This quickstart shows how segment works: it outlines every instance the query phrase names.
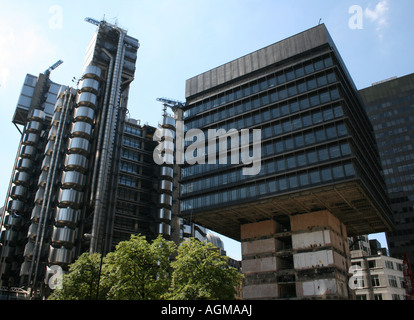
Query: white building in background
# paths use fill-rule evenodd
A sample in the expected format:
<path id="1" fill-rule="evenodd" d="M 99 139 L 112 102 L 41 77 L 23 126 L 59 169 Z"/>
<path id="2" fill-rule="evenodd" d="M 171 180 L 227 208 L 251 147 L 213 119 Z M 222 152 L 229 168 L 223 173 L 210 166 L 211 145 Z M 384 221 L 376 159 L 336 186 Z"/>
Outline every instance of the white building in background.
<path id="1" fill-rule="evenodd" d="M 351 280 L 355 287 L 356 300 L 406 300 L 406 294 L 404 285 L 403 264 L 403 260 L 391 257 L 387 255 L 386 249 L 382 248 L 377 240 L 370 240 L 368 243 L 368 237 L 359 237 L 357 245 L 351 252 L 351 261 L 354 271 L 354 276 Z"/>

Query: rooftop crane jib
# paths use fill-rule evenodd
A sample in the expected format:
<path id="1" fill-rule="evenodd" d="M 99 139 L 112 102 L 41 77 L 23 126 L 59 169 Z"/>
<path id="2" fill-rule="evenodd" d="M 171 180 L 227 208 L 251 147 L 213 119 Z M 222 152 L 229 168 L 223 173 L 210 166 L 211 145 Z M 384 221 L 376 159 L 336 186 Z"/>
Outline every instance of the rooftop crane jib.
<path id="1" fill-rule="evenodd" d="M 64 63 L 62 62 L 64 61 L 60 60 L 58 61 L 53 65 L 47 69 L 44 73 L 46 76 L 49 76 L 51 72 L 57 68 L 62 64 Z"/>
<path id="2" fill-rule="evenodd" d="M 94 19 L 88 17 L 86 18 L 85 19 L 86 22 L 96 25 L 97 26 L 101 25 L 100 24 L 100 22 Z"/>

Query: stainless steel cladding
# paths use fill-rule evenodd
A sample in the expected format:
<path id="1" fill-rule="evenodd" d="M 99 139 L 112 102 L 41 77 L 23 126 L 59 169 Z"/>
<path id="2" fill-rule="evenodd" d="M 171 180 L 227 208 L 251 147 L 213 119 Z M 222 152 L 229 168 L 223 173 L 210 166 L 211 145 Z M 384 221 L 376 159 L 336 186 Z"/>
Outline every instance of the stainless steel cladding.
<path id="1" fill-rule="evenodd" d="M 42 129 L 42 123 L 39 121 L 32 120 L 27 124 L 26 129 L 28 132 L 35 133 L 40 133 Z"/>
<path id="2" fill-rule="evenodd" d="M 82 75 L 86 78 L 100 79 L 102 74 L 102 70 L 98 67 L 96 66 L 90 65 L 85 68 L 84 75 Z"/>
<path id="3" fill-rule="evenodd" d="M 28 117 L 29 120 L 33 120 L 42 121 L 45 119 L 45 115 L 44 111 L 43 111 L 39 109 L 33 109 L 30 113 Z"/>
<path id="4" fill-rule="evenodd" d="M 43 160 L 42 162 L 41 169 L 43 171 L 48 171 L 50 167 L 51 157 L 50 155 L 46 155 Z"/>
<path id="5" fill-rule="evenodd" d="M 52 123 L 51 121 L 52 126 L 56 126 L 56 128 L 59 124 L 61 120 L 61 118 L 62 112 L 60 111 L 55 111 L 52 118 Z"/>
<path id="6" fill-rule="evenodd" d="M 14 177 L 14 183 L 17 185 L 29 186 L 30 184 L 30 174 L 29 174 L 26 172 L 17 172 Z"/>
<path id="7" fill-rule="evenodd" d="M 72 189 L 61 189 L 58 197 L 59 207 L 71 207 L 78 210 L 83 200 L 83 193 L 79 191 Z"/>
<path id="8" fill-rule="evenodd" d="M 55 146 L 55 140 L 50 140 L 47 144 L 45 150 L 45 154 L 49 156 L 51 156 L 53 152 L 53 150 Z"/>
<path id="9" fill-rule="evenodd" d="M 67 226 L 73 228 L 75 228 L 80 219 L 81 211 L 70 208 L 57 208 L 55 221 L 58 226 Z"/>
<path id="10" fill-rule="evenodd" d="M 73 244 L 75 239 L 75 230 L 72 229 L 67 227 L 54 227 L 52 237 L 52 242 L 54 245 L 58 245 L 69 246 Z"/>
<path id="11" fill-rule="evenodd" d="M 33 166 L 33 161 L 30 159 L 20 158 L 18 161 L 16 168 L 18 171 L 22 171 L 29 172 L 32 170 Z"/>
<path id="12" fill-rule="evenodd" d="M 62 187 L 67 188 L 73 188 L 79 190 L 80 190 L 85 186 L 86 180 L 86 176 L 79 172 L 75 171 L 66 171 L 68 172 L 63 172 L 62 179 Z"/>
<path id="13" fill-rule="evenodd" d="M 78 94 L 77 102 L 79 106 L 86 106 L 91 107 L 95 109 L 96 107 L 97 100 L 97 96 L 93 93 L 89 92 L 81 92 L 79 96 Z"/>
<path id="14" fill-rule="evenodd" d="M 162 222 L 158 224 L 158 230 L 157 230 L 159 234 L 161 234 L 169 236 L 171 235 L 171 225 L 167 223 Z"/>
<path id="15" fill-rule="evenodd" d="M 55 140 L 56 138 L 57 133 L 58 129 L 58 127 L 56 126 L 52 126 L 50 130 L 49 129 L 48 140 Z"/>
<path id="16" fill-rule="evenodd" d="M 52 247 L 49 253 L 49 262 L 53 264 L 62 265 L 67 265 L 71 263 L 73 255 L 71 250 L 69 250 L 63 247 L 61 248 L 54 248 Z"/>
<path id="17" fill-rule="evenodd" d="M 23 201 L 19 200 L 12 200 L 8 202 L 7 211 L 10 213 L 14 212 L 15 213 L 21 213 L 23 212 L 25 208 L 25 204 Z"/>
<path id="18" fill-rule="evenodd" d="M 35 198 L 35 203 L 39 204 L 40 205 L 42 204 L 44 200 L 45 190 L 45 189 L 41 187 L 41 189 L 40 187 L 36 193 Z"/>
<path id="19" fill-rule="evenodd" d="M 158 217 L 156 217 L 160 220 L 165 220 L 170 221 L 172 218 L 172 211 L 168 209 L 164 208 L 160 208 L 158 211 Z"/>
<path id="20" fill-rule="evenodd" d="M 18 230 L 22 224 L 23 220 L 21 216 L 11 214 L 13 215 L 7 215 L 5 218 L 4 222 L 4 226 L 7 228 L 11 228 L 14 230 Z"/>
<path id="21" fill-rule="evenodd" d="M 97 80 L 93 79 L 87 79 L 89 78 L 82 80 L 80 84 L 81 91 L 86 92 L 91 92 L 95 94 L 99 93 L 98 92 L 99 87 L 99 83 Z"/>
<path id="22" fill-rule="evenodd" d="M 72 124 L 71 135 L 74 137 L 81 137 L 85 138 L 89 140 L 91 138 L 92 134 L 92 126 L 90 123 L 79 121 L 80 122 L 75 122 Z"/>
<path id="23" fill-rule="evenodd" d="M 161 179 L 159 188 L 161 191 L 165 191 L 172 192 L 173 190 L 173 182 L 166 180 L 162 180 Z"/>
<path id="24" fill-rule="evenodd" d="M 32 133 L 25 133 L 23 138 L 23 142 L 21 142 L 25 145 L 32 146 L 36 146 L 38 143 L 40 138 L 38 134 Z"/>
<path id="25" fill-rule="evenodd" d="M 159 197 L 159 202 L 162 206 L 163 205 L 170 207 L 172 206 L 172 196 L 167 194 L 161 194 Z"/>
<path id="26" fill-rule="evenodd" d="M 17 185 L 13 186 L 10 194 L 11 198 L 15 200 L 25 200 L 26 198 L 27 192 L 27 188 L 23 186 L 15 186 Z"/>
<path id="27" fill-rule="evenodd" d="M 69 142 L 68 152 L 70 153 L 74 153 L 79 154 L 88 155 L 90 150 L 90 143 L 87 139 L 76 137 L 72 138 L 71 138 Z"/>
<path id="28" fill-rule="evenodd" d="M 39 187 L 41 187 L 45 188 L 47 182 L 48 176 L 48 172 L 46 171 L 42 171 L 39 177 L 38 184 Z"/>
<path id="29" fill-rule="evenodd" d="M 31 219 L 33 222 L 38 223 L 38 220 L 39 222 L 42 206 L 37 204 L 36 204 L 32 210 Z"/>
<path id="30" fill-rule="evenodd" d="M 65 169 L 68 170 L 77 170 L 82 172 L 86 172 L 88 168 L 88 160 L 86 156 L 81 154 L 68 154 L 67 156 L 66 154 L 65 165 Z"/>
<path id="31" fill-rule="evenodd" d="M 93 108 L 87 107 L 77 107 L 74 113 L 74 120 L 77 121 L 84 121 L 92 124 L 94 122 L 95 116 L 95 112 Z"/>
<path id="32" fill-rule="evenodd" d="M 35 147 L 31 146 L 24 146 L 21 148 L 20 155 L 23 158 L 31 159 L 33 160 L 36 156 L 36 152 L 37 152 Z"/>
<path id="33" fill-rule="evenodd" d="M 161 169 L 161 176 L 171 178 L 173 178 L 173 168 L 165 166 L 164 165 Z"/>

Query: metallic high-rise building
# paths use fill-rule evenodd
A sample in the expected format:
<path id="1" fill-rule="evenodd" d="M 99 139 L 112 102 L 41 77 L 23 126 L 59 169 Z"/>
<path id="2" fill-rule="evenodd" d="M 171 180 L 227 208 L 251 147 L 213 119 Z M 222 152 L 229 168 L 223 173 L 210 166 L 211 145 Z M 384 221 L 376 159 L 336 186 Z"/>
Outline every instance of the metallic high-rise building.
<path id="1" fill-rule="evenodd" d="M 380 154 L 387 190 L 391 203 L 393 221 L 396 227 L 395 231 L 387 232 L 387 240 L 391 256 L 403 259 L 404 253 L 408 254 L 411 264 L 414 265 L 414 156 L 413 152 L 414 126 L 414 73 L 403 77 L 390 79 L 382 81 L 360 91 L 361 96 L 365 104 L 367 112 L 373 126 Z"/>
<path id="2" fill-rule="evenodd" d="M 186 132 L 186 156 L 194 157 L 202 162 L 194 165 L 186 160 L 181 169 L 181 215 L 205 227 L 242 242 L 242 269 L 246 276 L 242 295 L 247 299 L 308 298 L 346 298 L 352 294 L 348 290 L 349 250 L 347 237 L 393 230 L 391 214 L 381 170 L 381 166 L 372 127 L 356 88 L 326 27 L 323 24 L 189 79 L 186 86 L 186 105 L 181 108 Z M 260 169 L 257 175 L 246 175 L 244 169 L 255 166 L 255 162 L 247 163 L 240 160 L 246 150 L 240 147 L 247 139 L 250 143 L 246 157 L 258 153 L 260 157 Z M 210 156 L 222 152 L 220 135 L 226 139 L 228 148 L 219 156 L 221 161 L 210 162 Z M 260 153 L 255 151 L 254 129 L 261 130 Z M 224 129 L 225 134 L 218 133 L 218 129 Z M 243 134 L 243 129 L 248 130 L 249 135 Z M 203 135 L 208 142 L 202 143 Z"/>
<path id="3" fill-rule="evenodd" d="M 111 250 L 115 241 L 119 240 L 118 230 L 123 225 L 120 221 L 122 203 L 116 200 L 117 191 L 123 194 L 122 187 L 124 165 L 122 161 L 124 133 L 127 129 L 126 120 L 129 86 L 134 79 L 135 67 L 139 42 L 120 28 L 104 21 L 98 22 L 90 20 L 99 26 L 89 45 L 81 78 L 78 83 L 78 88 L 60 87 L 51 83 L 48 76 L 50 71 L 36 79 L 28 75 L 13 121 L 23 126 L 21 147 L 17 155 L 2 221 L 1 288 L 21 288 L 29 291 L 33 297 L 41 294 L 51 268 L 55 265 L 64 268 L 84 251 L 105 253 Z"/>

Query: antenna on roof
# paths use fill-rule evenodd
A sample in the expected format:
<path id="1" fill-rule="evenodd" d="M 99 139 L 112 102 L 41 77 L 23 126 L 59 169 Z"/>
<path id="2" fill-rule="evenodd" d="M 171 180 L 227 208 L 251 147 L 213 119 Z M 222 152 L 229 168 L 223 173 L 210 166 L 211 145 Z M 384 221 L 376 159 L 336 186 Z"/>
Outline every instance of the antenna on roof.
<path id="1" fill-rule="evenodd" d="M 317 25 L 320 25 L 322 20 L 322 18 L 319 19 L 319 24 Z"/>

